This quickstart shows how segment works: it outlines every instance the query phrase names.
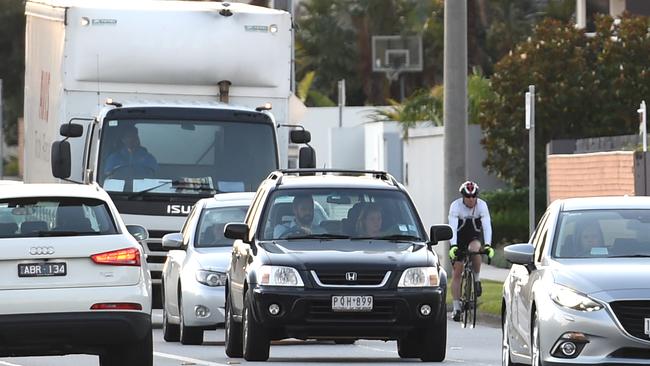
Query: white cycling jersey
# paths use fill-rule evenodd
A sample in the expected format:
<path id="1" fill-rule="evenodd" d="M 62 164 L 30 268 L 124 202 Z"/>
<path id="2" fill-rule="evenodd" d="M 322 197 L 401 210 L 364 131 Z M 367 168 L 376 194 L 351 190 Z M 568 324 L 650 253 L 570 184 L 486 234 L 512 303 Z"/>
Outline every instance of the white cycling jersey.
<path id="1" fill-rule="evenodd" d="M 477 204 L 472 208 L 467 207 L 463 202 L 462 196 L 450 204 L 448 222 L 452 229 L 453 235 L 450 241 L 451 246 L 457 245 L 457 233 L 461 228 L 459 225 L 459 221 L 463 221 L 462 225 L 474 225 L 475 231 L 482 231 L 476 227 L 476 220 L 480 218 L 484 242 L 487 246 L 491 244 L 492 236 L 492 232 L 490 216 L 487 204 L 484 200 L 477 198 Z"/>

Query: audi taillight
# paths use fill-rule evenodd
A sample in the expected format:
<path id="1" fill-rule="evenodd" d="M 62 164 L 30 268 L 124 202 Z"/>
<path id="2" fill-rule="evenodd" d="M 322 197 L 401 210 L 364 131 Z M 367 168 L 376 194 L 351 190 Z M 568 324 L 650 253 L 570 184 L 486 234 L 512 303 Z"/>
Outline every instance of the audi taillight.
<path id="1" fill-rule="evenodd" d="M 96 264 L 113 265 L 140 266 L 141 262 L 140 255 L 140 251 L 136 248 L 127 248 L 113 251 L 96 254 L 92 255 L 91 258 Z"/>

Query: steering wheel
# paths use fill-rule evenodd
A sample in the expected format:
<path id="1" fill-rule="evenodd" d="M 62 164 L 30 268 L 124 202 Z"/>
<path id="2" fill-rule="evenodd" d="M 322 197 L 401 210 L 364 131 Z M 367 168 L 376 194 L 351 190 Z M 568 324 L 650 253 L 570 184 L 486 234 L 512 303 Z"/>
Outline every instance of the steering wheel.
<path id="1" fill-rule="evenodd" d="M 310 234 L 310 232 L 301 226 L 297 225 L 290 228 L 279 236 L 279 239 L 285 239 L 291 236 L 299 236 L 306 235 Z"/>

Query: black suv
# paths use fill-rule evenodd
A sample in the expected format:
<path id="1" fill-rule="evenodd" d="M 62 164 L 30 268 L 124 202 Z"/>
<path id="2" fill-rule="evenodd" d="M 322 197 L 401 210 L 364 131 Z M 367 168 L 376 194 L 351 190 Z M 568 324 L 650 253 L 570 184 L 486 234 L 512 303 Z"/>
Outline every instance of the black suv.
<path id="1" fill-rule="evenodd" d="M 452 236 L 449 225 L 432 225 L 429 240 L 417 212 L 405 188 L 386 172 L 305 169 L 274 171 L 259 187 L 244 223 L 231 223 L 225 226 L 225 236 L 235 239 L 226 290 L 225 350 L 229 357 L 243 357 L 250 362 L 268 360 L 270 341 L 287 338 L 310 339 L 329 339 L 339 343 L 352 343 L 358 339 L 396 340 L 400 357 L 436 361 L 444 360 L 446 352 L 447 321 L 445 308 L 446 274 L 431 246 Z"/>

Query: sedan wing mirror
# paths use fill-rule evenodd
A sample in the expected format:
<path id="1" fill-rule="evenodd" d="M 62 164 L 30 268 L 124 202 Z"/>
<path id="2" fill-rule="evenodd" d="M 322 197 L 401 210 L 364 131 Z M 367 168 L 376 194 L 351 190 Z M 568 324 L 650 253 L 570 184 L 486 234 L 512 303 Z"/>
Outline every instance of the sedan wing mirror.
<path id="1" fill-rule="evenodd" d="M 164 235 L 162 239 L 162 244 L 163 248 L 174 249 L 181 249 L 183 240 L 182 235 L 180 232 L 175 232 L 177 233 L 172 233 Z"/>
<path id="2" fill-rule="evenodd" d="M 506 259 L 512 263 L 527 266 L 533 264 L 534 254 L 535 249 L 533 245 L 529 243 L 523 243 L 519 244 L 515 244 L 504 247 L 504 255 Z"/>

